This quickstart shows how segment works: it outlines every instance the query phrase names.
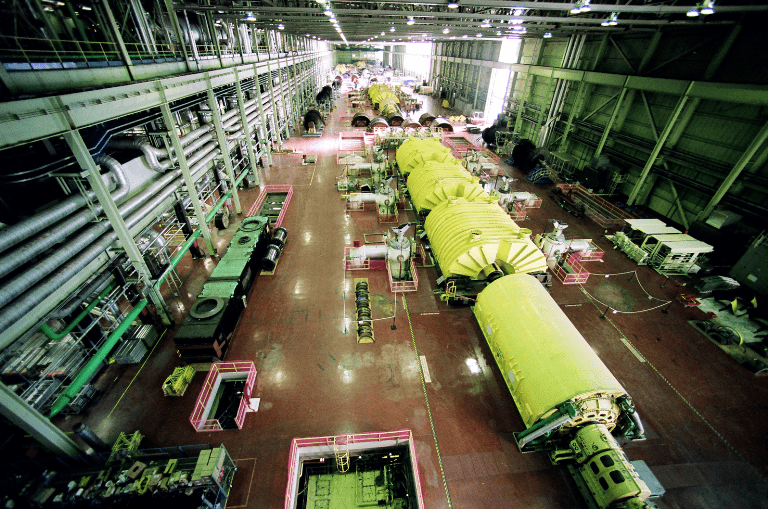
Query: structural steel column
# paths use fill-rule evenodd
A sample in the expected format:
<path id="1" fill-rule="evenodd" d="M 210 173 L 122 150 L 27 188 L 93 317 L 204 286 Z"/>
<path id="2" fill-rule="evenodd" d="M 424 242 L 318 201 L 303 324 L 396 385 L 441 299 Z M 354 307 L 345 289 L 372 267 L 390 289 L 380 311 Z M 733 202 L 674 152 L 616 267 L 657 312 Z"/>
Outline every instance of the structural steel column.
<path id="1" fill-rule="evenodd" d="M 211 35 L 212 43 L 215 53 L 219 62 L 219 67 L 224 67 L 221 51 L 219 44 L 218 37 L 215 28 L 212 15 L 210 11 L 205 11 L 205 16 L 209 31 Z M 209 3 L 210 6 L 210 0 Z"/>
<path id="2" fill-rule="evenodd" d="M 175 12 L 173 8 L 173 4 L 172 0 L 164 0 L 164 4 L 170 20 L 179 45 L 181 48 L 187 71 L 192 71 L 189 61 L 189 57 L 184 43 L 180 26 Z"/>
<path id="3" fill-rule="evenodd" d="M 677 192 L 676 188 L 674 184 L 671 180 L 668 180 L 672 194 L 674 202 L 676 206 L 681 217 L 682 223 L 686 231 L 689 229 L 689 224 L 685 212 L 683 208 Z"/>
<path id="4" fill-rule="evenodd" d="M 257 66 L 256 64 L 253 65 L 254 73 L 254 77 L 256 100 L 261 123 L 259 130 L 259 142 L 262 147 L 262 154 L 266 154 L 267 162 L 268 166 L 272 164 L 271 147 L 267 141 L 268 135 L 263 105 L 262 94 L 259 82 L 259 78 Z"/>
<path id="5" fill-rule="evenodd" d="M 139 279 L 143 282 L 145 288 L 150 289 L 147 297 L 151 299 L 159 317 L 165 325 L 170 325 L 172 321 L 166 304 L 159 292 L 150 282 L 151 273 L 126 224 L 115 203 L 105 185 L 98 167 L 91 156 L 86 145 L 78 131 L 70 131 L 65 133 L 64 137 L 80 167 L 87 172 L 87 178 L 95 194 L 120 242 L 123 249 L 139 275 Z"/>
<path id="6" fill-rule="evenodd" d="M 628 206 L 634 204 L 642 186 L 666 141 L 680 114 L 688 99 L 687 93 L 692 85 L 689 86 L 684 95 L 681 96 L 657 142 L 646 163 L 627 201 Z"/>
<path id="7" fill-rule="evenodd" d="M 270 62 L 272 56 L 267 62 L 268 82 L 271 105 L 271 111 L 275 133 L 277 137 L 278 146 L 282 148 L 282 136 L 280 131 L 279 118 L 279 113 L 274 93 Z M 279 73 L 279 66 L 278 68 L 278 75 Z"/>
<path id="8" fill-rule="evenodd" d="M 257 166 L 252 141 L 252 134 L 249 123 L 246 120 L 246 115 L 244 103 L 244 98 L 237 67 L 234 67 L 236 93 L 239 112 L 241 117 L 243 120 L 243 128 L 246 144 L 247 153 L 252 174 L 254 175 L 256 184 L 260 183 L 257 171 Z"/>
<path id="9" fill-rule="evenodd" d="M 32 408 L 19 396 L 4 384 L 0 382 L 0 413 L 7 419 L 30 435 L 48 450 L 60 456 L 77 456 L 84 452 L 78 445 L 47 418 Z"/>
<path id="10" fill-rule="evenodd" d="M 196 187 L 188 166 L 186 156 L 184 155 L 182 146 L 180 142 L 173 116 L 163 90 L 160 89 L 163 101 L 160 107 L 172 146 L 177 157 L 178 163 L 192 203 L 198 225 L 208 248 L 208 252 L 212 257 L 217 255 L 199 198 Z"/>
<path id="11" fill-rule="evenodd" d="M 622 89 L 616 103 L 609 121 L 605 127 L 604 131 L 597 148 L 594 157 L 598 157 L 601 153 L 607 140 L 608 136 L 610 132 L 617 115 L 627 91 L 626 87 Z"/>
<path id="12" fill-rule="evenodd" d="M 212 87 L 209 74 L 205 73 L 207 88 L 207 94 L 209 106 L 212 112 L 212 118 L 219 146 L 221 150 L 227 175 L 230 180 L 230 186 L 232 189 L 232 196 L 236 213 L 241 215 L 242 211 L 240 202 L 229 148 L 224 131 L 218 106 Z M 246 126 L 247 122 L 246 118 L 242 115 L 241 122 L 242 126 Z M 238 103 L 240 102 L 238 97 Z"/>
<path id="13" fill-rule="evenodd" d="M 768 137 L 768 121 L 761 129 L 752 141 L 718 189 L 715 194 L 705 208 L 698 214 L 697 218 L 703 219 L 707 218 L 725 195 L 743 170 L 760 147 Z"/>
<path id="14" fill-rule="evenodd" d="M 102 6 L 106 15 L 110 30 L 112 35 L 115 39 L 123 61 L 126 66 L 128 74 L 131 80 L 134 81 L 135 79 L 133 72 L 133 64 L 117 25 L 117 24 L 111 9 L 106 0 L 102 0 Z"/>

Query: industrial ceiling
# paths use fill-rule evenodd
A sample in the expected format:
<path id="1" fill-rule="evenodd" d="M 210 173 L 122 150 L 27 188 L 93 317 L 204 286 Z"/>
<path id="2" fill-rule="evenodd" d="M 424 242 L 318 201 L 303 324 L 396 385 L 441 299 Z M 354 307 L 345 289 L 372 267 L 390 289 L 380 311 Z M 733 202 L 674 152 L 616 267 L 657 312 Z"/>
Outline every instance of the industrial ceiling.
<path id="1" fill-rule="evenodd" d="M 478 38 L 563 36 L 578 32 L 601 31 L 617 32 L 655 30 L 660 27 L 685 27 L 705 29 L 709 25 L 738 23 L 744 15 L 768 12 L 768 4 L 760 0 L 747 1 L 739 5 L 720 5 L 711 0 L 704 0 L 699 4 L 670 1 L 633 4 L 631 0 L 622 5 L 582 0 L 576 2 L 512 2 L 493 0 L 392 0 L 385 2 L 362 0 L 333 1 L 329 0 L 316 1 L 268 0 L 232 2 L 199 1 L 173 4 L 177 11 L 202 12 L 209 11 L 214 17 L 236 19 L 266 29 L 279 29 L 287 33 L 336 42 L 358 43 L 363 42 L 384 43 L 429 40 L 447 40 L 466 37 Z"/>

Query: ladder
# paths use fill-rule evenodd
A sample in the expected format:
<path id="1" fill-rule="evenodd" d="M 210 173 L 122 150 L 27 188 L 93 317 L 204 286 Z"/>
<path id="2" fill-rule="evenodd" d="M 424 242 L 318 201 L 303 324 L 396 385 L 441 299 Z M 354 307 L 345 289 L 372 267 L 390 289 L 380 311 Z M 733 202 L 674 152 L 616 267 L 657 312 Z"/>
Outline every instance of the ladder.
<path id="1" fill-rule="evenodd" d="M 346 473 L 349 469 L 349 451 L 347 446 L 350 435 L 335 437 L 329 437 L 329 441 L 333 446 L 337 469 L 341 473 Z M 345 446 L 342 450 L 341 446 Z M 342 439 L 344 443 L 341 443 Z"/>

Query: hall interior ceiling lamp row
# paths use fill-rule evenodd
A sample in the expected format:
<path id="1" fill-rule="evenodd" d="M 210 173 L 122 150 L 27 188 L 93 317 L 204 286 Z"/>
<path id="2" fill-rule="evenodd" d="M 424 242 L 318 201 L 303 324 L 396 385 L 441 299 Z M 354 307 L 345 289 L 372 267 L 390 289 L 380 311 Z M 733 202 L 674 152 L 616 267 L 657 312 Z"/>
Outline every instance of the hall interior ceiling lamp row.
<path id="1" fill-rule="evenodd" d="M 323 0 L 317 7 L 260 7 L 257 13 L 248 12 L 247 20 L 264 22 L 280 30 L 307 32 L 308 25 L 315 39 L 330 40 L 332 33 L 318 22 L 326 18 L 316 16 L 323 13 L 330 21 L 339 38 L 348 43 L 339 21 L 349 21 L 348 28 L 354 39 L 365 37 L 365 42 L 372 42 L 386 35 L 388 31 L 399 36 L 385 42 L 394 42 L 403 38 L 429 38 L 450 36 L 451 32 L 463 31 L 468 37 L 478 26 L 481 30 L 476 37 L 551 37 L 553 33 L 568 34 L 575 31 L 611 29 L 619 25 L 635 28 L 684 25 L 699 21 L 691 18 L 701 15 L 768 11 L 768 4 L 715 6 L 714 0 L 704 0 L 694 5 L 632 5 L 598 4 L 583 0 L 574 3 L 534 2 L 509 3 L 493 0 L 455 0 L 445 3 L 441 0 L 422 2 L 415 9 L 413 3 L 402 0 L 396 0 L 383 5 L 390 9 L 356 9 L 333 7 L 331 2 Z M 217 6 L 219 14 L 241 12 L 239 8 Z M 723 19 L 706 22 L 732 24 L 734 20 Z M 547 15 L 547 11 L 565 11 L 566 15 Z M 197 5 L 193 10 L 209 10 Z M 594 15 L 605 12 L 606 17 Z"/>

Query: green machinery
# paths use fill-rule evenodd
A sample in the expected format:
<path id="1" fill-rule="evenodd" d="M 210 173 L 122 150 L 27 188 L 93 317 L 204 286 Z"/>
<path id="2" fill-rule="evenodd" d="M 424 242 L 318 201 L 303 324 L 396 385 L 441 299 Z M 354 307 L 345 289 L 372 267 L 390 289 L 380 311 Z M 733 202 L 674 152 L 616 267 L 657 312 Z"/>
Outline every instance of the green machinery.
<path id="1" fill-rule="evenodd" d="M 222 360 L 229 345 L 230 340 L 240 315 L 246 304 L 246 300 L 270 238 L 269 218 L 262 216 L 252 216 L 244 219 L 231 241 L 228 249 L 211 274 L 185 320 L 174 337 L 179 355 L 187 361 L 207 360 Z"/>
<path id="2" fill-rule="evenodd" d="M 46 508 L 71 507 L 140 507 L 144 505 L 155 506 L 160 499 L 168 507 L 224 508 L 226 504 L 237 468 L 223 444 L 212 448 L 208 445 L 198 446 L 185 446 L 152 450 L 124 449 L 119 439 L 116 445 L 122 453 L 114 455 L 104 465 L 92 464 L 57 470 L 46 470 L 38 475 L 33 472 L 26 476 L 13 476 L 4 487 L 7 494 L 17 490 L 17 494 L 12 496 L 17 506 Z M 25 479 L 23 484 L 15 484 L 18 479 Z M 62 464 L 67 464 L 64 458 Z"/>

